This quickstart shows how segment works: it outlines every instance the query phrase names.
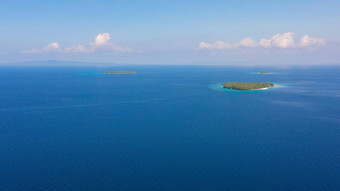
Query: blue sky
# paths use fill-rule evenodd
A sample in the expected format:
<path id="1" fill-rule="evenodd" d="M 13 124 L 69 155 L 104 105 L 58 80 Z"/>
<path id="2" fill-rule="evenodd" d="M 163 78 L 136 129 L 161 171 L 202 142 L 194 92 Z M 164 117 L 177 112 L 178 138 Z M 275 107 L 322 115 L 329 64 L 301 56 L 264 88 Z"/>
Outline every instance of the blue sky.
<path id="1" fill-rule="evenodd" d="M 177 64 L 200 63 L 215 63 L 237 64 L 241 63 L 282 64 L 317 64 L 340 63 L 340 59 L 338 55 L 340 51 L 340 1 L 316 1 L 312 0 L 290 1 L 206 1 L 196 0 L 182 1 L 178 0 L 166 1 L 76 1 L 32 1 L 0 0 L 0 63 L 50 59 L 97 62 L 113 62 L 139 64 Z"/>

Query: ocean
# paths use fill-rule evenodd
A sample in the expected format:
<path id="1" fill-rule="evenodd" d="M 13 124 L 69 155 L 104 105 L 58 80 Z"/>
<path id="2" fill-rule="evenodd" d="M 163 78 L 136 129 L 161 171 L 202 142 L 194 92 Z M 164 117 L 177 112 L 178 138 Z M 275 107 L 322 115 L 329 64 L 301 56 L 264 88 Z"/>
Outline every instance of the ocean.
<path id="1" fill-rule="evenodd" d="M 266 67 L 196 66 L 123 66 L 101 67 L 4 67 L 0 68 L 0 190 L 201 190 L 340 190 L 340 67 L 333 66 L 293 67 L 276 68 Z M 273 82 L 277 87 L 259 91 L 225 91 L 215 87 L 226 81 L 244 81 Z M 131 70 L 137 73 L 130 75 L 102 74 L 111 70 Z M 274 74 L 260 75 L 256 72 L 270 72 Z"/>

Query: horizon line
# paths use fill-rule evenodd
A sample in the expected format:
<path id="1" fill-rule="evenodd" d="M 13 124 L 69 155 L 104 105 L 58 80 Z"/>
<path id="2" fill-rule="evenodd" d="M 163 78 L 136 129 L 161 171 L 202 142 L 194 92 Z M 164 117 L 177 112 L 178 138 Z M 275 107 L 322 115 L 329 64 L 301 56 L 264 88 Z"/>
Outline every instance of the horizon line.
<path id="1" fill-rule="evenodd" d="M 99 67 L 108 66 L 123 66 L 121 65 L 128 66 L 237 66 L 241 67 L 258 66 L 274 67 L 293 66 L 306 66 L 304 67 L 313 66 L 340 66 L 340 63 L 330 63 L 332 62 L 324 63 L 309 63 L 308 65 L 301 63 L 277 63 L 274 65 L 267 62 L 262 62 L 260 63 L 257 61 L 252 62 L 248 61 L 227 61 L 229 62 L 223 61 L 199 61 L 182 63 L 164 64 L 155 64 L 149 63 L 151 64 L 133 63 L 129 62 L 129 63 L 120 62 L 88 61 L 61 60 L 51 59 L 53 60 L 34 60 L 26 61 L 12 62 L 8 62 L 0 63 L 0 67 L 3 66 L 44 66 L 48 67 L 57 66 L 76 66 L 74 67 L 89 66 Z M 50 64 L 54 62 L 55 63 L 68 63 L 70 64 L 54 65 Z M 45 65 L 39 63 L 50 63 Z M 24 65 L 30 63 L 32 65 Z"/>

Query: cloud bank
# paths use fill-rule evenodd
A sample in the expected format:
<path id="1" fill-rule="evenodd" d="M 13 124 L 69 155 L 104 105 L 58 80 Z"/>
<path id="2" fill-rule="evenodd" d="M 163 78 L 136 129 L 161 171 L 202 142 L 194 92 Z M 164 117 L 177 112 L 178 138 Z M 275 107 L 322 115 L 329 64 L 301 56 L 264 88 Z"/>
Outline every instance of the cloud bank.
<path id="1" fill-rule="evenodd" d="M 291 32 L 287 32 L 287 33 L 280 34 L 276 34 L 270 38 L 268 39 L 262 39 L 258 42 L 257 42 L 250 37 L 243 39 L 239 42 L 234 44 L 227 43 L 222 41 L 218 41 L 214 43 L 201 42 L 199 45 L 199 49 L 207 49 L 218 50 L 233 49 L 241 47 L 253 48 L 256 47 L 270 48 L 273 47 L 285 49 L 286 48 L 300 48 L 304 47 L 321 46 L 325 44 L 325 39 L 315 38 L 308 35 L 304 35 L 300 40 L 299 42 L 296 42 L 295 38 L 295 34 Z"/>
<path id="2" fill-rule="evenodd" d="M 111 38 L 109 33 L 102 33 L 100 34 L 99 34 L 95 37 L 94 42 L 90 43 L 89 47 L 85 47 L 84 45 L 78 45 L 69 47 L 62 49 L 59 44 L 58 42 L 54 42 L 48 45 L 42 49 L 37 49 L 23 50 L 20 52 L 26 54 L 43 53 L 57 52 L 66 53 L 83 53 L 104 52 L 113 52 L 117 53 L 134 52 L 133 48 L 125 47 L 118 46 L 109 40 L 111 39 Z"/>

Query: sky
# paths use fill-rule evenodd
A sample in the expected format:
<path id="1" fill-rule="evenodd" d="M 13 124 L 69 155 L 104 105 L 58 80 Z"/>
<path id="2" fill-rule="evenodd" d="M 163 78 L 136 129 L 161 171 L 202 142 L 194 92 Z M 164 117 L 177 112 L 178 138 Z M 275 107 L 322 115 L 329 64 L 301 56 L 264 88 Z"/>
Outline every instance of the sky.
<path id="1" fill-rule="evenodd" d="M 91 62 L 105 62 L 135 64 L 185 64 L 270 65 L 280 64 L 287 65 L 340 64 L 340 1 L 325 0 L 321 1 L 310 0 L 290 1 L 264 1 L 246 0 L 242 1 L 212 0 L 208 1 L 198 0 L 147 0 L 143 1 L 85 0 L 60 1 L 36 0 L 0 0 L 0 63 L 9 63 L 29 61 L 54 60 L 61 60 Z"/>

